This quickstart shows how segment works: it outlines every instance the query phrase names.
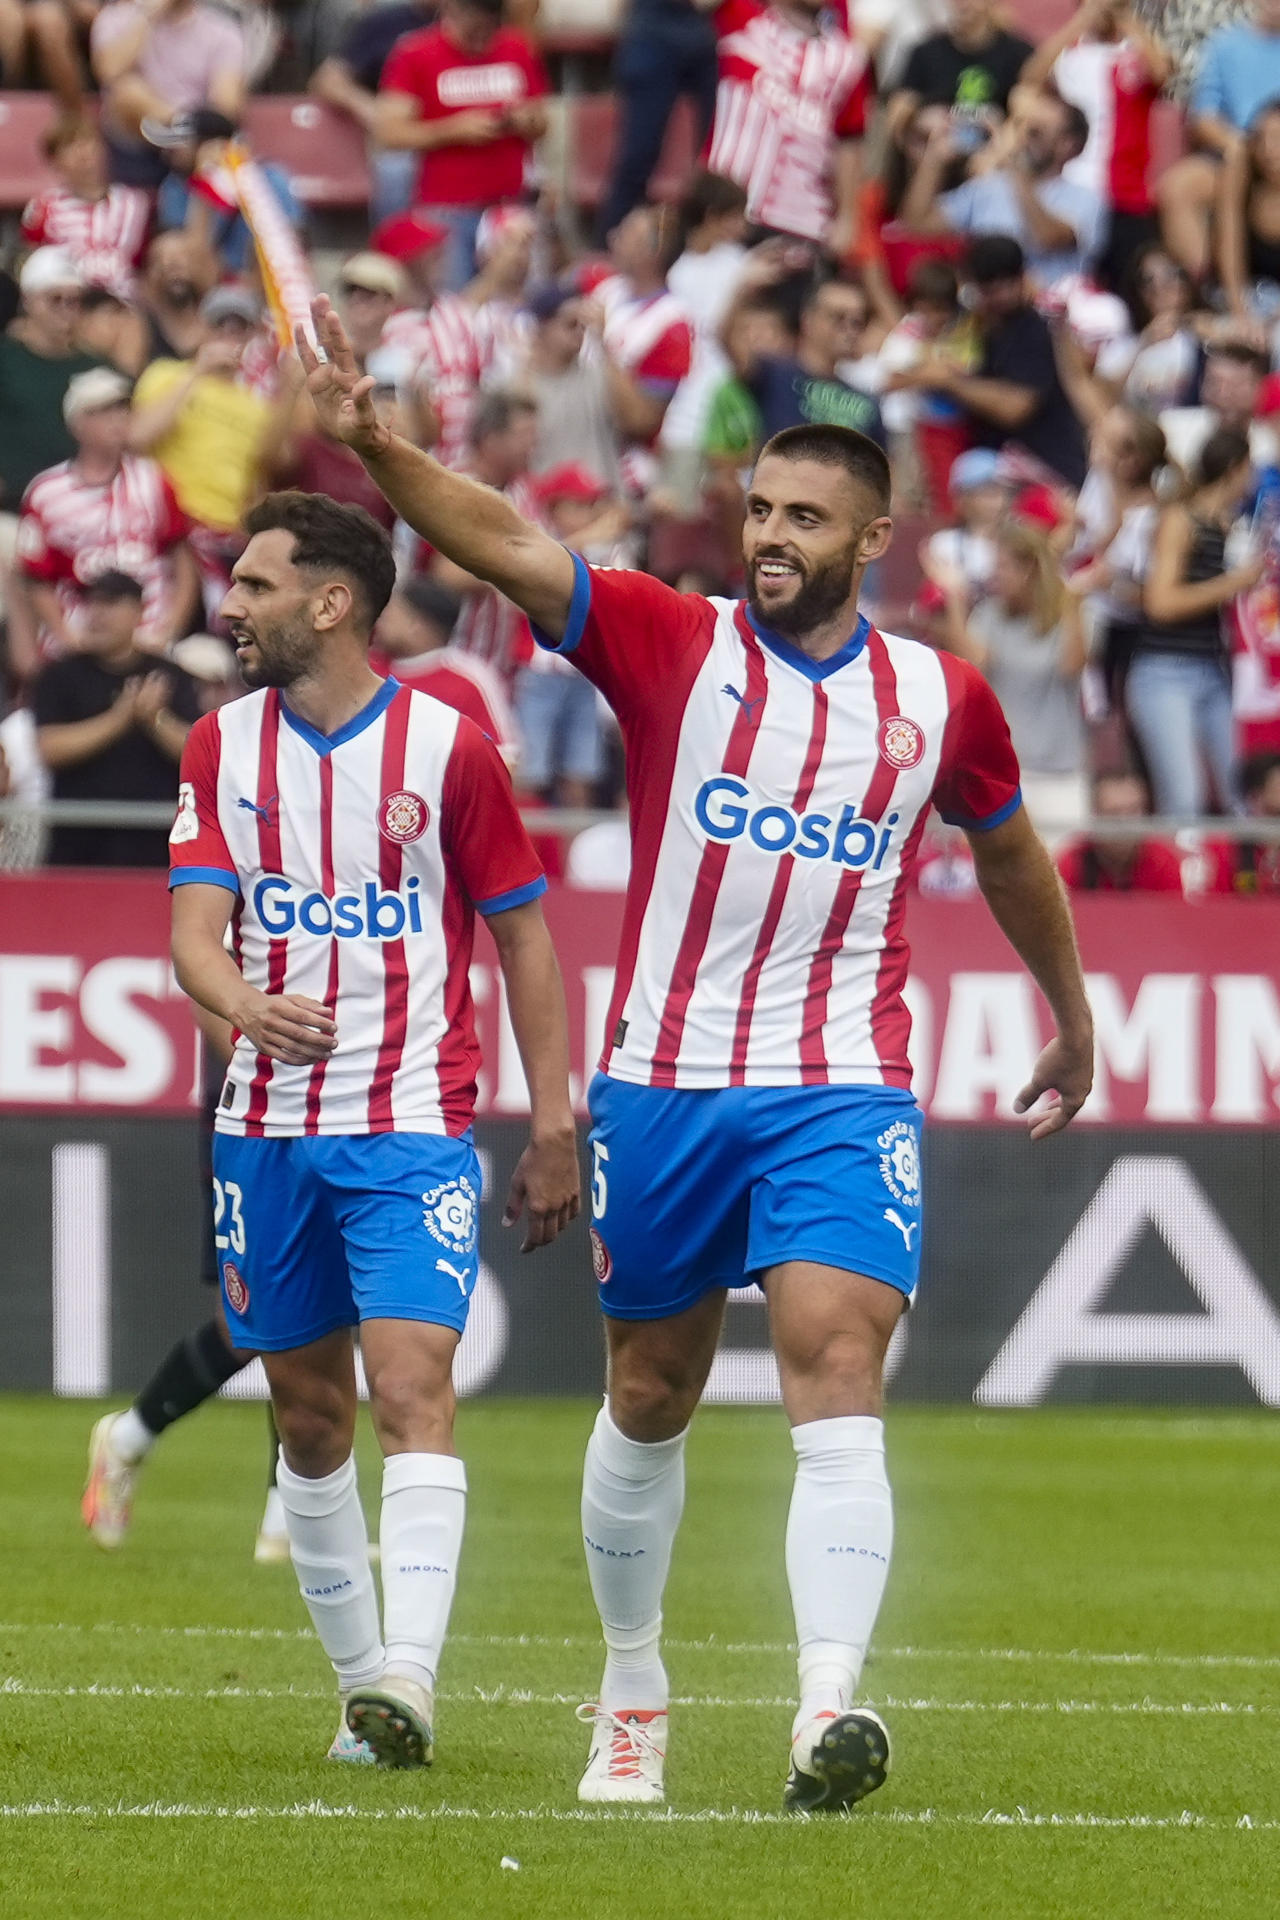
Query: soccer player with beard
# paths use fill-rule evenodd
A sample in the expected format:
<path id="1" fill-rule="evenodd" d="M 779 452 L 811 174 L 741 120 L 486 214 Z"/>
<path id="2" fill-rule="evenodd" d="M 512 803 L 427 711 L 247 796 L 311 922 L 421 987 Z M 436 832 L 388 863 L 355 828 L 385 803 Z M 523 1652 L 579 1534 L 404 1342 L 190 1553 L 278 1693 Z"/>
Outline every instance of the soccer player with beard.
<path id="1" fill-rule="evenodd" d="M 221 1284 L 233 1346 L 263 1355 L 281 1441 L 278 1486 L 302 1594 L 337 1677 L 345 1718 L 330 1753 L 412 1767 L 432 1760 L 435 1680 L 455 1584 L 466 1498 L 466 1473 L 454 1450 L 452 1363 L 477 1279 L 481 1174 L 471 1134 L 478 1059 L 469 982 L 476 911 L 492 930 L 531 1097 L 532 1135 L 509 1188 L 507 1225 L 527 1209 L 526 1249 L 549 1243 L 578 1211 L 578 1163 L 568 1084 L 567 1022 L 561 980 L 538 901 L 546 886 L 497 750 L 472 722 L 431 698 L 377 677 L 367 661 L 370 633 L 395 584 L 390 538 L 363 509 L 296 492 L 269 495 L 252 510 L 223 611 L 251 694 L 199 720 L 188 739 L 172 836 L 173 959 L 183 991 L 237 1034 L 215 1121 L 212 1192 Z M 384 1608 L 380 1622 L 352 1449 L 357 1401 L 351 1329 L 357 1327 L 384 1466 L 380 1537 Z"/>
<path id="2" fill-rule="evenodd" d="M 856 606 L 863 573 L 890 542 L 888 463 L 875 444 L 843 427 L 789 428 L 764 446 L 747 497 L 744 603 L 678 594 L 643 574 L 589 568 L 515 513 L 507 501 L 439 465 L 380 425 L 338 325 L 322 300 L 314 310 L 326 362 L 302 345 L 312 397 L 327 428 L 354 448 L 403 518 L 437 549 L 520 604 L 543 641 L 576 663 L 616 710 L 625 738 L 634 857 L 602 1064 L 591 1088 L 593 1249 L 609 1343 L 609 1393 L 588 1445 L 582 1507 L 585 1552 L 607 1651 L 581 1800 L 645 1804 L 662 1800 L 669 1689 L 660 1654 L 662 1595 L 682 1505 L 684 1437 L 712 1365 L 728 1289 L 755 1281 L 764 1289 L 797 1463 L 785 1550 L 799 1646 L 799 1693 L 784 1800 L 799 1811 L 845 1808 L 882 1784 L 890 1758 L 885 1724 L 854 1697 L 887 1576 L 893 1529 L 881 1414 L 884 1352 L 917 1280 L 920 1252 L 919 1112 L 911 1096 L 904 918 L 909 879 L 931 803 L 967 833 L 983 894 L 1044 994 L 1057 1027 L 1019 1098 L 1035 1141 L 1057 1134 L 1086 1100 L 1092 1077 L 1092 1027 L 1068 911 L 1053 865 L 1020 806 L 1018 769 L 1000 707 L 979 673 L 961 660 L 874 630 Z"/>

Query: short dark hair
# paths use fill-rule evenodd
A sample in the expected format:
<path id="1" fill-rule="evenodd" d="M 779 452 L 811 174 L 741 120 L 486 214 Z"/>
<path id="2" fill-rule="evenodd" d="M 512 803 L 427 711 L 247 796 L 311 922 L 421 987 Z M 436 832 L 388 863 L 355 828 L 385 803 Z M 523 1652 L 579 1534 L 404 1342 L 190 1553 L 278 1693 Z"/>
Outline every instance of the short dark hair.
<path id="1" fill-rule="evenodd" d="M 1244 341 L 1227 339 L 1210 343 L 1206 348 L 1206 358 L 1215 358 L 1251 368 L 1260 377 L 1265 377 L 1270 372 L 1270 359 L 1265 350 L 1257 348 Z"/>
<path id="2" fill-rule="evenodd" d="M 1240 766 L 1240 783 L 1243 796 L 1247 799 L 1254 799 L 1260 794 L 1272 776 L 1280 770 L 1280 753 L 1272 751 L 1262 751 L 1246 757 Z"/>
<path id="3" fill-rule="evenodd" d="M 289 490 L 270 493 L 245 516 L 244 527 L 250 536 L 279 529 L 293 536 L 292 564 L 301 571 L 344 574 L 355 586 L 362 624 L 370 631 L 390 598 L 395 585 L 395 565 L 391 541 L 386 532 L 363 507 L 338 503 L 325 495 Z"/>
<path id="4" fill-rule="evenodd" d="M 680 208 L 681 222 L 686 233 L 699 226 L 709 218 L 746 211 L 747 193 L 735 181 L 711 172 L 700 171 L 694 174 Z"/>
<path id="5" fill-rule="evenodd" d="M 1212 485 L 1250 460 L 1250 447 L 1247 435 L 1235 427 L 1220 427 L 1209 436 L 1194 464 L 1192 486 L 1196 490 Z"/>
<path id="6" fill-rule="evenodd" d="M 771 456 L 791 461 L 809 460 L 822 465 L 840 467 L 857 484 L 873 494 L 877 514 L 889 512 L 892 489 L 890 466 L 884 451 L 871 439 L 858 431 L 837 425 L 813 424 L 785 428 L 769 439 L 761 449 L 758 460 Z"/>
<path id="7" fill-rule="evenodd" d="M 802 316 L 812 311 L 828 290 L 853 291 L 861 296 L 869 314 L 870 310 L 870 300 L 862 280 L 855 274 L 843 270 L 820 275 L 809 284 L 804 293 L 800 308 Z"/>
<path id="8" fill-rule="evenodd" d="M 1011 236 L 1003 234 L 982 234 L 975 237 L 968 249 L 965 258 L 965 272 L 968 278 L 979 286 L 1022 277 L 1025 271 L 1025 254 L 1019 242 Z"/>
<path id="9" fill-rule="evenodd" d="M 476 448 L 491 435 L 508 432 L 518 414 L 538 413 L 538 402 L 529 394 L 513 389 L 493 389 L 481 395 L 473 413 L 469 436 L 471 445 Z"/>
<path id="10" fill-rule="evenodd" d="M 395 595 L 403 601 L 417 617 L 439 626 L 446 634 L 452 631 L 462 611 L 462 599 L 428 574 L 415 574 L 398 585 Z"/>
<path id="11" fill-rule="evenodd" d="M 910 299 L 928 302 L 953 309 L 959 306 L 958 280 L 953 267 L 948 261 L 933 257 L 925 257 L 914 262 L 907 276 L 907 294 Z"/>
<path id="12" fill-rule="evenodd" d="M 1082 109 L 1074 103 L 1062 101 L 1063 119 L 1063 131 L 1071 142 L 1076 153 L 1083 152 L 1088 143 L 1090 135 L 1090 123 L 1088 117 Z"/>
<path id="13" fill-rule="evenodd" d="M 115 602 L 126 599 L 142 602 L 145 597 L 144 587 L 137 578 L 120 569 L 108 569 L 95 576 L 81 588 L 81 598 L 89 600 Z"/>

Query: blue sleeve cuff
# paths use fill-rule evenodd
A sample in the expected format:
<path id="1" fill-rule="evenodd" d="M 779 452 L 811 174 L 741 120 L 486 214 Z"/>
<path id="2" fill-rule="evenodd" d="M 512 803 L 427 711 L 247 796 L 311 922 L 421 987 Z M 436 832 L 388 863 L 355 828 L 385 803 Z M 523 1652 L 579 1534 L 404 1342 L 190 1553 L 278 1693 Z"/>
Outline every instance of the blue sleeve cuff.
<path id="1" fill-rule="evenodd" d="M 237 875 L 227 870 L 210 867 L 177 867 L 170 870 L 168 883 L 170 890 L 185 884 L 198 883 L 220 886 L 235 894 L 239 894 L 241 889 Z"/>
<path id="2" fill-rule="evenodd" d="M 564 635 L 558 642 L 531 622 L 531 629 L 535 642 L 545 650 L 566 655 L 574 653 L 581 641 L 591 604 L 591 576 L 586 563 L 576 554 L 570 554 L 574 567 L 574 585 Z"/>
<path id="3" fill-rule="evenodd" d="M 985 832 L 993 830 L 1010 818 L 1023 805 L 1020 787 L 1007 803 L 988 816 L 977 818 L 944 813 L 942 817 L 946 823 L 971 832 Z"/>
<path id="4" fill-rule="evenodd" d="M 548 890 L 545 876 L 539 875 L 536 879 L 522 886 L 486 900 L 474 902 L 476 909 L 486 918 L 528 903 L 544 894 Z"/>

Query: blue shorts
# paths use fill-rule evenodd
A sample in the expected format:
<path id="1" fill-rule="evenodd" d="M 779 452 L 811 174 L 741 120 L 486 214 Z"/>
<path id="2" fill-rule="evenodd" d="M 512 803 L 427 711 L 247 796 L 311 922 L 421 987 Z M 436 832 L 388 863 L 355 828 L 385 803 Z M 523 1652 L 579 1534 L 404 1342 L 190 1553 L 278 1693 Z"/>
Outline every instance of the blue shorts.
<path id="1" fill-rule="evenodd" d="M 215 1242 L 228 1326 L 236 1347 L 260 1351 L 289 1350 L 309 1343 L 335 1330 L 375 1318 L 425 1321 L 463 1330 L 478 1271 L 478 1226 L 482 1178 L 472 1138 L 387 1132 L 368 1136 L 240 1137 L 215 1133 L 213 1154 Z"/>
<path id="2" fill-rule="evenodd" d="M 611 1318 L 643 1320 L 678 1315 L 712 1289 L 742 1287 L 779 1262 L 804 1260 L 866 1275 L 913 1296 L 918 1279 L 921 1231 L 920 1142 L 923 1116 L 908 1091 L 878 1087 L 736 1087 L 703 1091 L 650 1088 L 596 1075 L 590 1089 L 592 1246 L 602 1309 Z"/>

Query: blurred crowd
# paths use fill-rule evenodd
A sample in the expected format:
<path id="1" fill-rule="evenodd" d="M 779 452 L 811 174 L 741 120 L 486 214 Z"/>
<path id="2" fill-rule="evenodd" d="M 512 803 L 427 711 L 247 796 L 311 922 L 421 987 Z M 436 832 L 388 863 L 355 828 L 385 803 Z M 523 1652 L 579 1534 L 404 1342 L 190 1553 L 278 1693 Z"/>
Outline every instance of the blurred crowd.
<path id="1" fill-rule="evenodd" d="M 613 166 L 598 208 L 572 204 L 550 152 L 567 123 L 552 85 L 553 39 L 533 0 L 280 0 L 0 0 L 3 82 L 46 87 L 55 99 L 43 144 L 52 182 L 22 212 L 0 281 L 0 579 L 4 625 L 0 797 L 167 801 L 189 725 L 240 688 L 219 615 L 245 512 L 265 490 L 296 486 L 367 506 L 394 538 L 400 586 L 377 632 L 375 665 L 472 716 L 497 741 L 530 808 L 618 809 L 625 788 L 620 743 L 595 693 L 562 662 L 539 653 L 518 611 L 400 526 L 353 456 L 318 433 L 294 353 L 281 343 L 237 184 L 249 92 L 292 88 L 359 128 L 368 149 L 370 204 L 345 247 L 319 232 L 286 163 L 261 152 L 260 175 L 304 244 L 316 287 L 331 293 L 387 421 L 496 489 L 594 563 L 645 567 L 690 592 L 737 593 L 744 489 L 763 440 L 802 421 L 846 424 L 880 441 L 893 464 L 898 538 L 865 587 L 874 619 L 976 663 L 1002 698 L 1024 770 L 1026 799 L 1074 889 L 1280 893 L 1280 850 L 1265 837 L 1213 836 L 1212 817 L 1280 816 L 1280 6 L 1280 0 L 1089 1 L 1052 33 L 1003 0 L 631 0 L 613 50 Z M 163 864 L 163 832 L 57 825 L 11 810 L 0 828 L 0 864 Z M 628 858 L 620 821 L 606 818 L 576 837 L 544 835 L 549 864 L 573 884 L 617 886 Z M 674 109 L 685 97 L 700 143 L 677 200 L 650 197 Z M 954 897 L 974 885 L 963 842 L 939 828 L 920 867 L 922 889 Z M 1166 845 L 1120 824 L 1155 813 L 1209 824 Z"/>

